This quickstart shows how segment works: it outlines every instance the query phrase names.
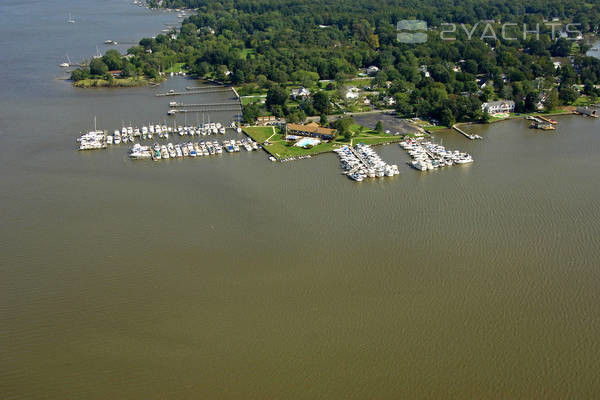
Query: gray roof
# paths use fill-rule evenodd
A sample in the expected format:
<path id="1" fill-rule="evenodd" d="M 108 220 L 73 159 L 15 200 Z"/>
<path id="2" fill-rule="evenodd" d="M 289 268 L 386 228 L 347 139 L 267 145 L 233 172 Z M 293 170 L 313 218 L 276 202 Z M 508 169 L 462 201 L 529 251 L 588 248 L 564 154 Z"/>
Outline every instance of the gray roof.
<path id="1" fill-rule="evenodd" d="M 515 105 L 515 102 L 511 100 L 500 100 L 498 101 L 492 101 L 485 103 L 488 107 L 491 106 L 499 106 L 504 104 L 511 105 Z"/>

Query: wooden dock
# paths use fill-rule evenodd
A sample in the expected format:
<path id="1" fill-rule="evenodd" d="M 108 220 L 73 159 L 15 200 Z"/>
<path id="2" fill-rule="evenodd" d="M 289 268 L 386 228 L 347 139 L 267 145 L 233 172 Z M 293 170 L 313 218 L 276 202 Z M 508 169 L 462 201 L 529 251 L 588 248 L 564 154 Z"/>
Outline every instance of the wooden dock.
<path id="1" fill-rule="evenodd" d="M 184 88 L 187 90 L 190 91 L 199 91 L 216 89 L 227 90 L 231 88 L 232 87 L 220 85 L 205 85 L 207 86 L 188 87 Z"/>
<path id="2" fill-rule="evenodd" d="M 169 106 L 172 108 L 176 108 L 180 107 L 184 108 L 191 107 L 213 107 L 225 106 L 223 107 L 232 106 L 237 106 L 239 109 L 239 102 L 228 102 L 224 103 L 212 103 L 194 104 L 190 103 L 190 104 L 179 103 L 172 105 Z"/>
<path id="3" fill-rule="evenodd" d="M 169 96 L 190 95 L 195 95 L 207 93 L 223 92 L 225 90 L 221 89 L 208 89 L 210 90 L 200 91 L 195 91 L 177 92 L 157 93 L 156 96 L 159 97 Z"/>
<path id="4" fill-rule="evenodd" d="M 547 118 L 540 115 L 536 116 L 543 121 L 549 124 L 553 124 L 551 125 L 557 124 L 557 121 L 551 120 Z"/>
<path id="5" fill-rule="evenodd" d="M 223 105 L 206 104 L 204 105 L 196 105 L 196 108 L 192 109 L 188 109 L 184 108 L 180 109 L 171 109 L 169 112 L 173 114 L 180 113 L 197 113 L 210 112 L 231 111 L 235 111 L 240 112 L 242 107 L 237 103 L 229 103 L 231 104 Z M 202 106 L 204 107 L 197 107 Z"/>
<path id="6" fill-rule="evenodd" d="M 455 125 L 453 125 L 452 128 L 460 133 L 466 137 L 471 140 L 474 140 L 475 138 L 474 136 L 467 133 L 459 128 Z"/>

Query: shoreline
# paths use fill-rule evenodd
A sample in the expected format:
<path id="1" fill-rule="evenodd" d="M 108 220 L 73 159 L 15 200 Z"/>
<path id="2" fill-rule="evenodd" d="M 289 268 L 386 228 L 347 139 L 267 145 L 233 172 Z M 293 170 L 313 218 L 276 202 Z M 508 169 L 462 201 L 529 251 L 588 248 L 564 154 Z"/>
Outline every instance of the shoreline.
<path id="1" fill-rule="evenodd" d="M 479 122 L 475 121 L 471 122 L 460 122 L 453 125 L 453 127 L 449 127 L 439 130 L 452 130 L 454 126 L 459 128 L 463 126 L 482 125 L 487 125 L 499 123 L 508 121 L 513 120 L 525 119 L 529 116 L 555 116 L 578 115 L 573 111 L 569 111 L 565 110 L 560 112 L 540 113 L 530 113 L 512 116 L 505 118 L 487 122 Z"/>
<path id="2" fill-rule="evenodd" d="M 101 88 L 130 88 L 146 86 L 158 86 L 167 79 L 163 79 L 158 82 L 155 80 L 142 77 L 136 77 L 136 78 L 115 79 L 112 82 L 106 79 L 85 79 L 78 81 L 71 81 L 72 86 L 80 89 Z"/>

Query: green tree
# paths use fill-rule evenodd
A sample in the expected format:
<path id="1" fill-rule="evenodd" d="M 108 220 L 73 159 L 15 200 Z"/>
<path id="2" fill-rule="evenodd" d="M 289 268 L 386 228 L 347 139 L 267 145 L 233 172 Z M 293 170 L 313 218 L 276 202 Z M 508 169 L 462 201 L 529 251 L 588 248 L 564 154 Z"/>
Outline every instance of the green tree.
<path id="1" fill-rule="evenodd" d="M 354 123 L 354 121 L 352 117 L 345 117 L 339 119 L 335 121 L 334 126 L 337 131 L 338 134 L 348 139 L 348 138 L 352 136 L 351 127 Z"/>
<path id="2" fill-rule="evenodd" d="M 526 94 L 524 105 L 524 111 L 527 112 L 532 112 L 536 110 L 538 99 L 537 93 L 533 92 L 533 91 Z"/>
<path id="3" fill-rule="evenodd" d="M 559 100 L 557 91 L 554 89 L 547 93 L 546 98 L 543 103 L 545 111 L 549 112 L 550 111 L 554 110 L 559 104 Z"/>
<path id="4" fill-rule="evenodd" d="M 128 62 L 125 62 L 122 69 L 121 76 L 124 77 L 131 77 L 135 76 L 135 70 L 133 66 Z"/>
<path id="5" fill-rule="evenodd" d="M 116 49 L 108 50 L 102 58 L 102 60 L 107 66 L 109 70 L 121 70 L 123 66 L 123 62 L 121 54 Z"/>
<path id="6" fill-rule="evenodd" d="M 244 122 L 249 124 L 253 123 L 260 114 L 260 109 L 257 103 L 252 103 L 243 107 L 243 111 L 242 115 Z"/>
<path id="7" fill-rule="evenodd" d="M 450 127 L 456 123 L 455 118 L 452 112 L 449 108 L 443 108 L 440 112 L 439 117 L 440 123 L 445 126 Z"/>
<path id="8" fill-rule="evenodd" d="M 313 102 L 313 106 L 318 113 L 322 114 L 330 114 L 330 101 L 329 96 L 326 92 L 318 91 L 313 94 L 312 98 Z"/>
<path id="9" fill-rule="evenodd" d="M 491 117 L 487 110 L 485 110 L 481 115 L 480 122 L 483 123 L 489 123 Z"/>
<path id="10" fill-rule="evenodd" d="M 105 76 L 108 71 L 109 70 L 107 65 L 105 64 L 101 58 L 94 58 L 90 63 L 90 72 L 92 75 L 99 76 Z"/>
<path id="11" fill-rule="evenodd" d="M 380 120 L 376 123 L 375 130 L 378 133 L 383 133 L 383 124 L 381 120 Z"/>
<path id="12" fill-rule="evenodd" d="M 559 95 L 559 99 L 563 104 L 567 104 L 567 105 L 571 104 L 576 101 L 579 96 L 578 92 L 574 89 L 568 86 L 564 86 L 560 88 Z"/>
<path id="13" fill-rule="evenodd" d="M 323 113 L 323 114 L 320 115 L 320 119 L 319 122 L 322 126 L 326 126 L 328 122 L 328 120 L 327 115 Z"/>
<path id="14" fill-rule="evenodd" d="M 71 74 L 71 80 L 75 81 L 76 82 L 85 79 L 89 78 L 90 72 L 88 69 L 76 68 L 78 69 L 73 70 Z"/>
<path id="15" fill-rule="evenodd" d="M 274 106 L 280 106 L 281 109 L 286 103 L 288 98 L 288 94 L 287 90 L 283 87 L 279 85 L 274 85 L 268 90 L 266 99 L 265 104 L 268 109 L 273 109 Z"/>

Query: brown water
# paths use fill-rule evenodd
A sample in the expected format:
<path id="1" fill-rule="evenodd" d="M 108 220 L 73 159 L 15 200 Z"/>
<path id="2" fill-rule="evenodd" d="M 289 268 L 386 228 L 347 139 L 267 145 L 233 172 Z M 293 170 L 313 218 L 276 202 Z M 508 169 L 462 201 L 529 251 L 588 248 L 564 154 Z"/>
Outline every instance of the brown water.
<path id="1" fill-rule="evenodd" d="M 556 133 L 528 130 L 525 120 L 472 128 L 486 139 L 472 142 L 453 132 L 437 135 L 444 145 L 472 153 L 476 164 L 419 174 L 404 164 L 409 158 L 396 144 L 376 149 L 386 161 L 401 164 L 401 176 L 357 184 L 343 177 L 334 154 L 283 164 L 269 162 L 264 153 L 224 154 L 220 157 L 149 162 L 130 162 L 124 146 L 84 154 L 74 151 L 74 137 L 91 126 L 94 114 L 101 128 L 116 129 L 125 121 L 140 123 L 165 120 L 166 100 L 154 97 L 154 92 L 191 85 L 190 81 L 172 80 L 157 89 L 87 91 L 35 77 L 2 81 L 6 94 L 0 100 L 0 210 L 0 398 L 12 399 L 317 398 L 361 399 L 422 398 L 596 398 L 600 390 L 600 316 L 600 224 L 598 172 L 600 167 L 600 121 L 564 116 Z M 152 28 L 150 22 L 136 25 L 126 3 L 110 0 L 120 15 L 109 20 L 134 34 Z M 69 9 L 79 21 L 85 17 L 66 1 L 64 7 L 41 10 L 56 13 L 56 29 L 61 29 Z M 0 16 L 28 15 L 17 2 L 0 5 Z M 45 48 L 61 62 L 63 48 L 49 32 Z M 40 48 L 39 37 L 23 41 L 25 49 Z M 32 71 L 48 71 L 44 60 L 35 60 Z M 231 114 L 211 115 L 211 120 L 230 121 Z M 139 14 L 155 22 L 168 16 Z M 111 36 L 97 26 L 99 38 Z"/>

